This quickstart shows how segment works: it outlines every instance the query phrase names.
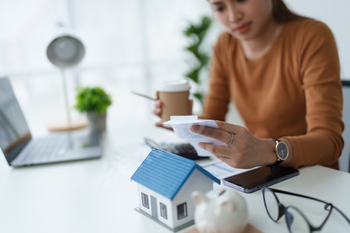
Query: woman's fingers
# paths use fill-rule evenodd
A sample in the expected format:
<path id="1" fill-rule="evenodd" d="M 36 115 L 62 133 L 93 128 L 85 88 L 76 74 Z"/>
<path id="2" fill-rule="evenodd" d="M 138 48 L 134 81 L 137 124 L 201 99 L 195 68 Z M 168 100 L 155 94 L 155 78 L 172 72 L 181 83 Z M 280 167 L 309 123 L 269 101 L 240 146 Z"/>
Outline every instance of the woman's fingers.
<path id="1" fill-rule="evenodd" d="M 162 106 L 162 102 L 159 100 L 158 99 L 155 103 L 156 108 L 157 107 L 161 107 Z"/>
<path id="2" fill-rule="evenodd" d="M 153 114 L 157 115 L 159 117 L 161 116 L 162 108 L 161 109 L 162 103 L 160 100 L 157 100 L 155 103 L 155 108 L 152 110 Z"/>
<path id="3" fill-rule="evenodd" d="M 162 102 L 159 100 L 159 91 L 156 91 L 156 98 L 157 100 L 155 102 L 155 107 L 152 112 L 154 112 L 152 113 L 160 117 L 161 113 Z"/>
<path id="4" fill-rule="evenodd" d="M 156 115 L 156 116 L 161 117 L 162 109 L 162 103 L 159 99 L 159 91 L 156 91 L 156 96 L 157 100 L 155 102 L 155 107 L 152 112 Z M 172 128 L 164 127 L 163 124 L 162 120 L 159 120 L 161 121 L 155 123 L 155 126 L 160 127 L 170 130 L 172 130 Z"/>
<path id="5" fill-rule="evenodd" d="M 229 152 L 228 147 L 219 145 L 216 145 L 208 143 L 199 143 L 198 146 L 208 151 L 214 155 L 216 156 L 225 157 L 229 157 Z"/>
<path id="6" fill-rule="evenodd" d="M 234 143 L 236 135 L 240 135 L 240 137 L 246 133 L 247 131 L 244 127 L 237 125 L 232 124 L 221 121 L 215 121 L 219 129 L 215 128 L 207 127 L 203 125 L 197 124 L 195 124 L 190 127 L 190 130 L 195 133 L 206 136 L 227 144 L 227 143 Z M 231 136 L 232 138 L 232 142 L 231 141 Z"/>
<path id="7" fill-rule="evenodd" d="M 189 100 L 189 107 L 188 114 L 191 115 L 192 115 L 193 104 L 193 100 L 191 100 L 193 99 Z"/>
<path id="8" fill-rule="evenodd" d="M 231 124 L 226 122 L 220 121 L 215 121 L 215 122 L 220 130 L 221 130 L 235 134 L 237 134 L 243 130 L 244 129 L 245 129 L 244 127 L 237 125 Z"/>
<path id="9" fill-rule="evenodd" d="M 159 127 L 163 127 L 163 125 L 161 121 L 159 122 L 157 122 L 156 121 L 155 126 Z"/>
<path id="10" fill-rule="evenodd" d="M 156 108 L 152 110 L 153 114 L 159 116 L 160 112 L 160 109 L 158 108 Z"/>
<path id="11" fill-rule="evenodd" d="M 190 126 L 190 130 L 195 133 L 206 136 L 227 144 L 230 143 L 229 146 L 216 145 L 207 143 L 199 143 L 198 145 L 202 148 L 210 152 L 224 162 L 228 164 L 233 167 L 242 168 L 250 168 L 258 165 L 259 164 L 264 165 L 265 163 L 261 162 L 261 156 L 257 156 L 257 151 L 266 150 L 266 146 L 262 146 L 262 139 L 257 138 L 250 134 L 244 127 L 227 123 L 220 121 L 216 121 L 218 128 L 204 127 L 206 126 L 198 124 Z M 232 137 L 232 145 L 231 142 L 231 135 Z"/>
<path id="12" fill-rule="evenodd" d="M 213 128 L 209 127 L 202 126 L 202 125 L 195 124 L 191 126 L 190 130 L 195 133 L 203 135 L 217 140 L 224 143 L 229 143 L 231 139 L 231 133 L 218 129 Z"/>

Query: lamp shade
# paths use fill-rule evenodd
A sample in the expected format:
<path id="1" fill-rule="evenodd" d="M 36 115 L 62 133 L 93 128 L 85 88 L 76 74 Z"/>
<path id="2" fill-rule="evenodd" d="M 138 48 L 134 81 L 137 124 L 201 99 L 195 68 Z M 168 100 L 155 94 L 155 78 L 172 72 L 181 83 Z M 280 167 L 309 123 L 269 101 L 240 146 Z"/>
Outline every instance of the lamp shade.
<path id="1" fill-rule="evenodd" d="M 47 57 L 51 63 L 60 68 L 62 77 L 64 93 L 66 109 L 67 116 L 67 120 L 50 124 L 47 126 L 49 131 L 57 132 L 58 131 L 66 131 L 79 129 L 87 127 L 87 123 L 86 119 L 82 120 L 71 120 L 69 109 L 69 105 L 68 100 L 66 79 L 64 69 L 78 65 L 84 57 L 85 53 L 85 48 L 83 44 L 79 38 L 74 34 L 70 28 L 64 27 L 60 24 L 56 30 L 56 34 L 49 41 L 46 52 Z"/>
<path id="2" fill-rule="evenodd" d="M 84 57 L 85 53 L 85 48 L 83 44 L 80 39 L 71 33 L 63 32 L 53 38 L 49 44 L 48 44 L 46 53 L 48 58 L 51 63 L 61 68 L 71 67 L 79 64 Z"/>

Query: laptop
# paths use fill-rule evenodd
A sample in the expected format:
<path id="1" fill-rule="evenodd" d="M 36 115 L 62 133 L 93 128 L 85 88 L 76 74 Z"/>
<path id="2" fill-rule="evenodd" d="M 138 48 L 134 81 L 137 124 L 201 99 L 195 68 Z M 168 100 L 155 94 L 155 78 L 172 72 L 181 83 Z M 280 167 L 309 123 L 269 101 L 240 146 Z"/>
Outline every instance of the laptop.
<path id="1" fill-rule="evenodd" d="M 102 153 L 101 138 L 101 131 L 93 132 L 81 131 L 65 133 L 57 133 L 40 138 L 32 138 L 31 133 L 27 124 L 23 113 L 20 107 L 8 78 L 0 78 L 0 147 L 7 161 L 10 166 L 22 166 L 40 164 L 69 161 L 96 158 L 101 157 Z"/>

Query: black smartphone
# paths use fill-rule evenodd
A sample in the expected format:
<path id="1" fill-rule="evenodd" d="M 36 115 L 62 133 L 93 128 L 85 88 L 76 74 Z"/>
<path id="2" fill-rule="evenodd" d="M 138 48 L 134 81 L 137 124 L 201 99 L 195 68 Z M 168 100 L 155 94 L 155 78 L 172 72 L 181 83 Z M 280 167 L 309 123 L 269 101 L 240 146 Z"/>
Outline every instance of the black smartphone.
<path id="1" fill-rule="evenodd" d="M 243 192 L 247 193 L 251 193 L 261 189 L 299 175 L 299 170 L 290 167 L 278 166 L 273 169 L 263 166 L 258 168 L 232 176 L 228 177 L 223 180 L 224 184 L 228 186 L 236 189 Z"/>

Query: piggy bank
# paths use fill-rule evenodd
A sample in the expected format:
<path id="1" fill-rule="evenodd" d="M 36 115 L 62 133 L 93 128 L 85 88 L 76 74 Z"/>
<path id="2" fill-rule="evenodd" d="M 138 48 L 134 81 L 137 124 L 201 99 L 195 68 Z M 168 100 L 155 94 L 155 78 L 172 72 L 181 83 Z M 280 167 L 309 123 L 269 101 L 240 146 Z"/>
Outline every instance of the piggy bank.
<path id="1" fill-rule="evenodd" d="M 241 195 L 234 191 L 222 188 L 218 188 L 210 191 L 204 194 L 195 190 L 191 195 L 192 199 L 195 205 L 195 222 L 197 229 L 200 233 L 242 233 L 246 226 L 248 218 L 248 213 L 247 206 L 245 201 Z"/>

